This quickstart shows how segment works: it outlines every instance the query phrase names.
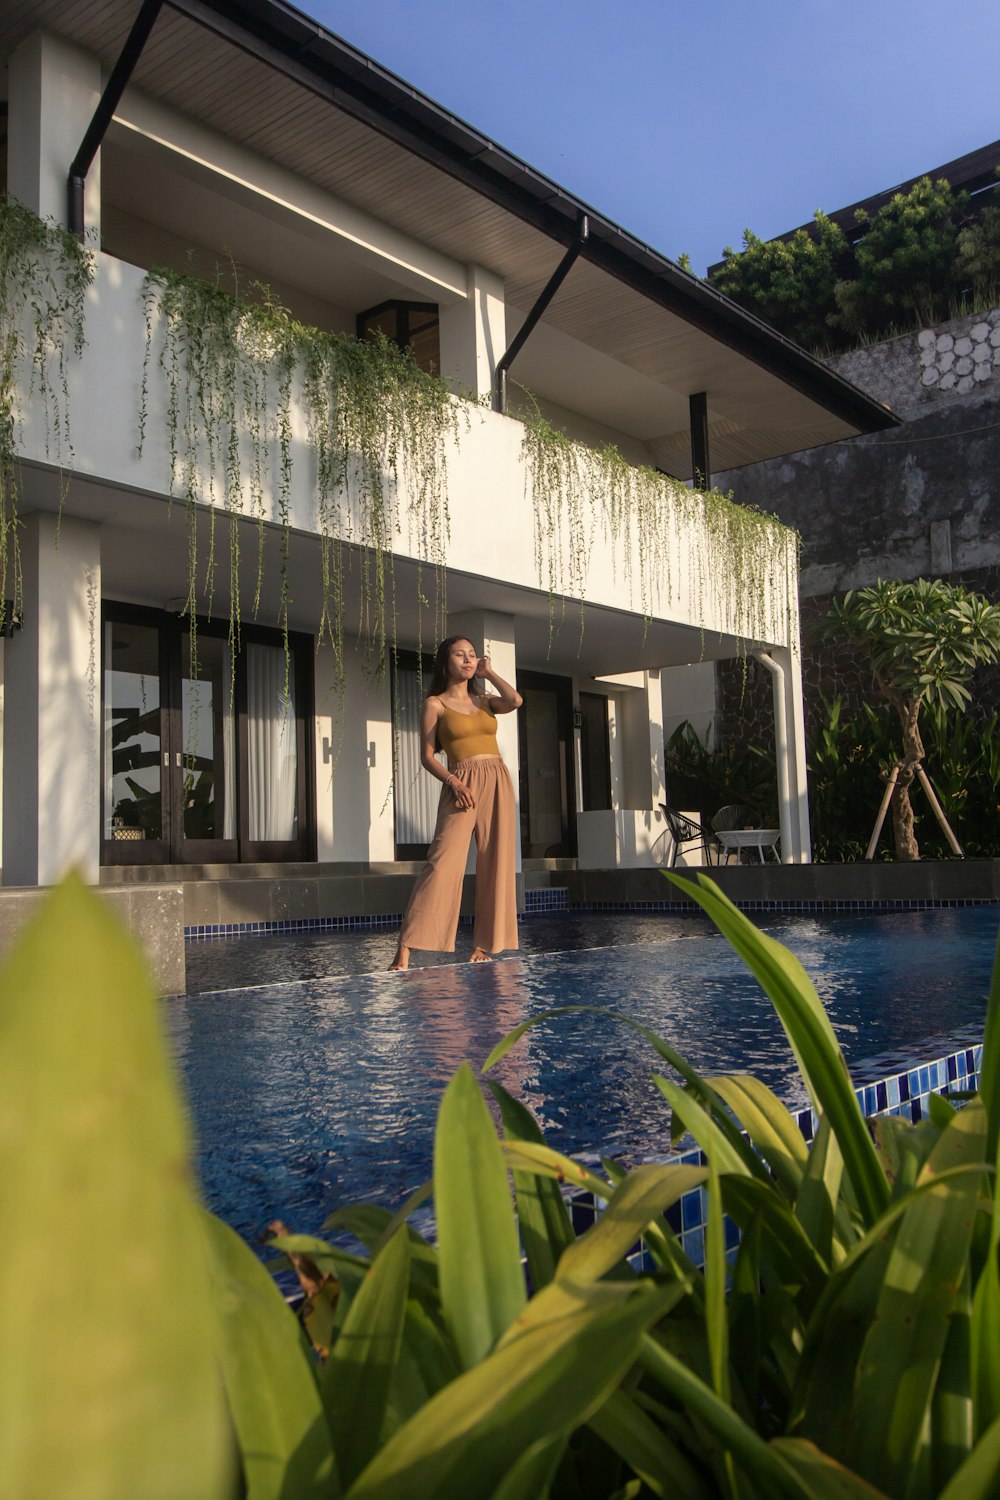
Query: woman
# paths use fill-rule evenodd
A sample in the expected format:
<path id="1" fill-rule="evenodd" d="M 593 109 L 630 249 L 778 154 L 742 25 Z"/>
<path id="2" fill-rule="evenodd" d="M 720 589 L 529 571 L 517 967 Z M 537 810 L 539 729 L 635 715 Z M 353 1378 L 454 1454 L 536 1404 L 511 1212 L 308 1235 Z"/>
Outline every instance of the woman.
<path id="1" fill-rule="evenodd" d="M 411 949 L 454 951 L 469 842 L 474 833 L 477 842 L 474 944 L 471 962 L 489 962 L 497 951 L 518 948 L 515 883 L 515 799 L 509 773 L 498 752 L 496 715 L 520 708 L 522 697 L 494 671 L 487 656 L 480 657 L 468 638 L 457 636 L 442 640 L 435 656 L 431 682 L 421 718 L 421 763 L 428 772 L 443 783 L 434 838 L 403 919 L 397 951 L 390 969 L 407 969 Z M 496 694 L 478 693 L 475 679 L 484 678 L 494 686 Z M 439 748 L 448 754 L 447 769 L 435 757 Z"/>

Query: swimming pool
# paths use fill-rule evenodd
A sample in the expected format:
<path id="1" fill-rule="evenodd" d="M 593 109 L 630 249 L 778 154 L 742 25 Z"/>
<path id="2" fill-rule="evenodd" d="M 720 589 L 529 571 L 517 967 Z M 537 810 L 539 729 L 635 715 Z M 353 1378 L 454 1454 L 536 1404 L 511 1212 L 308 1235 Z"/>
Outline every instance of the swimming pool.
<path id="1" fill-rule="evenodd" d="M 404 975 L 358 972 L 176 998 L 166 1009 L 199 1140 L 199 1166 L 208 1204 L 252 1241 L 270 1218 L 280 1217 L 298 1231 L 315 1232 L 333 1207 L 361 1198 L 394 1204 L 430 1173 L 434 1116 L 443 1087 L 464 1058 L 479 1066 L 499 1037 L 528 1016 L 556 1004 L 608 1004 L 656 1030 L 703 1071 L 750 1070 L 795 1102 L 794 1069 L 769 1003 L 721 937 L 701 917 L 655 915 L 599 919 L 550 917 L 525 924 L 525 954 L 490 966 L 430 965 Z M 982 1024 L 998 921 L 995 908 L 874 915 L 774 916 L 758 923 L 799 955 L 818 987 L 851 1065 L 890 1048 L 919 1056 L 919 1043 Z M 574 1154 L 598 1149 L 640 1160 L 668 1149 L 666 1109 L 648 1077 L 655 1062 L 648 1047 L 629 1029 L 588 1014 L 547 1021 L 526 1035 L 498 1067 L 496 1077 L 536 1113 L 551 1144 Z M 356 965 L 375 950 L 328 936 L 300 945 L 301 967 Z M 274 961 L 270 939 L 237 944 L 259 973 Z M 569 947 L 586 937 L 616 941 Z"/>

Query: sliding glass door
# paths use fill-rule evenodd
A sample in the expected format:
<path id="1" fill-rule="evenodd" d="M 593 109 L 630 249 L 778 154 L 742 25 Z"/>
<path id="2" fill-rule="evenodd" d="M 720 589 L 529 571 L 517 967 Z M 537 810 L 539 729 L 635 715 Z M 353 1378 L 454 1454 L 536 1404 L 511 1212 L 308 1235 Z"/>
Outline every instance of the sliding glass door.
<path id="1" fill-rule="evenodd" d="M 148 611 L 108 606 L 104 626 L 104 768 L 103 853 L 105 863 L 220 863 L 313 858 L 307 718 L 311 705 L 311 641 L 294 636 L 287 666 L 280 635 L 246 628 L 242 649 L 233 655 L 223 626 L 200 624 L 194 641 L 184 622 Z"/>

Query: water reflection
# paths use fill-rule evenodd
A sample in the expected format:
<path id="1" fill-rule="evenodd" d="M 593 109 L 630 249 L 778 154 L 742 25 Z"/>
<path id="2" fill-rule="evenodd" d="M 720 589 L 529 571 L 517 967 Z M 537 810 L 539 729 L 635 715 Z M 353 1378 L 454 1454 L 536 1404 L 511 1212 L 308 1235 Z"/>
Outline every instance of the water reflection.
<path id="1" fill-rule="evenodd" d="M 631 944 L 526 955 L 489 966 L 442 965 L 397 976 L 378 972 L 302 980 L 175 1000 L 167 1009 L 201 1144 L 200 1164 L 208 1202 L 249 1237 L 272 1216 L 313 1232 L 335 1205 L 364 1196 L 393 1204 L 430 1174 L 435 1111 L 444 1086 L 465 1057 L 479 1067 L 499 1037 L 528 1017 L 557 1005 L 609 1006 L 655 1030 L 703 1071 L 750 1070 L 787 1096 L 795 1096 L 794 1070 L 781 1028 L 756 984 L 715 931 L 682 919 L 661 919 L 662 939 L 650 942 L 656 920 L 631 925 Z M 779 918 L 766 926 L 801 957 L 826 1004 L 850 1060 L 983 1021 L 997 913 L 962 910 L 847 919 Z M 601 1149 L 643 1157 L 668 1148 L 667 1108 L 649 1078 L 657 1061 L 646 1043 L 629 1028 L 588 1012 L 549 1019 L 524 1035 L 493 1075 L 536 1113 L 553 1146 L 573 1152 Z M 263 957 L 268 942 L 243 944 Z M 600 923 L 578 931 L 593 938 Z"/>

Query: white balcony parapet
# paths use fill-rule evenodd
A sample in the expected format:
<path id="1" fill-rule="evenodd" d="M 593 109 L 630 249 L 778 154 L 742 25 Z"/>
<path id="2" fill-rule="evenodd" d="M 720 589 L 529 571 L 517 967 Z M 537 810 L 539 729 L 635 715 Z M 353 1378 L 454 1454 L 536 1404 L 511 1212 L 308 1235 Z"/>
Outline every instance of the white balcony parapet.
<path id="1" fill-rule="evenodd" d="M 234 357 L 197 345 L 203 329 L 169 326 L 169 307 L 139 269 L 101 253 L 86 305 L 86 348 L 68 373 L 76 472 L 113 486 L 154 496 L 185 495 L 196 505 L 230 510 L 334 541 L 384 547 L 403 556 L 523 588 L 677 623 L 755 644 L 797 646 L 797 538 L 777 521 L 627 463 L 613 450 L 597 451 L 445 394 L 432 418 L 383 411 L 341 424 L 336 389 L 319 399 L 316 382 L 327 374 L 298 359 L 277 336 L 269 349 L 259 324 L 231 312 Z M 26 391 L 19 448 L 25 459 L 47 463 L 44 412 Z M 372 484 L 378 489 L 378 515 L 372 505 Z"/>

